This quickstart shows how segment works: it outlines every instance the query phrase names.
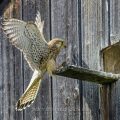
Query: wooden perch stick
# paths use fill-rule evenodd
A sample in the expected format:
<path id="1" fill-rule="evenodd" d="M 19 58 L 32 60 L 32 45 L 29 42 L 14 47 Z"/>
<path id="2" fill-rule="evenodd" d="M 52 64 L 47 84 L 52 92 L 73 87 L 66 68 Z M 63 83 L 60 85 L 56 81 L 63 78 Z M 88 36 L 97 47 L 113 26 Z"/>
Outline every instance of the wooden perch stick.
<path id="1" fill-rule="evenodd" d="M 68 66 L 70 65 L 66 65 L 62 67 L 55 71 L 54 74 L 62 76 L 76 79 L 90 82 L 94 82 L 100 84 L 107 84 L 117 81 L 119 78 L 120 80 L 120 74 L 114 74 L 101 71 L 99 71 L 88 69 L 85 68 L 72 65 Z"/>

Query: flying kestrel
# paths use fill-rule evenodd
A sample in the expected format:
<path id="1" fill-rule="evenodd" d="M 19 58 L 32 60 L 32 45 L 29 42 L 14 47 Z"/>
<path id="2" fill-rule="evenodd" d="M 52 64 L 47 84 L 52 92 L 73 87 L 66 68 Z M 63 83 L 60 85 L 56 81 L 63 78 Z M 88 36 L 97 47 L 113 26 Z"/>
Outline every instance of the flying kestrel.
<path id="1" fill-rule="evenodd" d="M 42 80 L 45 73 L 48 72 L 51 76 L 52 72 L 56 69 L 56 58 L 58 55 L 61 49 L 65 47 L 65 43 L 64 40 L 57 38 L 52 39 L 48 44 L 44 37 L 43 33 L 44 21 L 41 21 L 41 17 L 39 11 L 36 16 L 36 18 L 35 22 L 27 22 L 20 20 L 12 18 L 10 19 L 3 19 L 2 27 L 4 32 L 7 36 L 8 37 L 10 42 L 23 52 L 24 56 L 30 67 L 34 72 L 30 82 L 27 88 L 23 94 L 18 101 L 16 105 L 16 110 L 21 110 L 31 105 L 34 101 L 37 95 L 41 81 Z"/>

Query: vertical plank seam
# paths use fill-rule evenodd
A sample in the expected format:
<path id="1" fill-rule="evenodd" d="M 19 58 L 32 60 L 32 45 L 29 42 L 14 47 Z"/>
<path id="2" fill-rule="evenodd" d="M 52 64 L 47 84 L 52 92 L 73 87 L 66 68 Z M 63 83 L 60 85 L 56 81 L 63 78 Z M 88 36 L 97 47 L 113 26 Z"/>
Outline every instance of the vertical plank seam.
<path id="1" fill-rule="evenodd" d="M 50 33 L 49 35 L 51 36 L 49 36 L 51 41 L 52 37 L 52 20 L 51 7 L 52 7 L 51 4 L 51 0 L 49 0 L 49 27 L 50 31 L 49 29 Z M 53 109 L 53 88 L 52 90 L 53 86 L 53 82 L 52 77 L 49 77 L 51 85 L 51 104 L 52 116 L 52 120 L 54 120 L 53 113 L 54 112 Z"/>
<path id="2" fill-rule="evenodd" d="M 4 118 L 4 113 L 3 115 L 4 107 L 4 101 L 3 103 L 4 99 L 3 95 L 4 93 L 3 94 L 4 91 L 4 83 L 3 85 L 4 81 L 3 82 L 4 78 L 3 80 L 4 71 L 3 58 L 4 57 L 0 58 L 2 59 L 2 67 L 1 65 L 2 69 L 2 115 L 3 117 L 1 118 Z M 1 40 L 1 56 L 4 56 L 3 55 L 3 40 Z M 3 39 L 3 34 L 1 35 L 2 37 Z"/>
<path id="3" fill-rule="evenodd" d="M 8 105 L 8 110 L 9 120 L 11 116 L 11 114 L 10 116 L 11 108 L 10 110 L 11 104 L 11 96 L 10 98 L 11 94 L 11 88 L 10 90 L 11 82 L 11 78 L 10 73 L 11 75 L 10 71 L 8 73 L 8 78 L 10 78 L 10 80 L 8 80 L 8 97 L 9 95 L 8 103 L 9 107 Z M 9 71 L 10 69 L 10 64 L 8 64 L 8 69 Z M 10 59 L 10 53 L 9 55 L 9 61 Z M 10 49 L 10 44 L 9 46 L 9 51 Z"/>
<path id="4" fill-rule="evenodd" d="M 51 4 L 51 0 L 49 0 L 49 23 L 50 35 L 50 39 L 52 39 L 52 20 L 51 7 L 52 7 Z"/>
<path id="5" fill-rule="evenodd" d="M 23 92 L 24 90 L 24 66 L 23 53 L 21 53 L 21 72 L 23 83 Z M 22 7 L 21 11 L 22 9 L 21 14 L 21 18 L 23 21 L 23 13 L 24 15 L 23 11 L 24 7 L 23 9 L 23 2 L 24 4 L 23 0 L 21 0 L 21 9 Z M 25 119 L 25 111 L 23 111 L 23 120 Z"/>
<path id="6" fill-rule="evenodd" d="M 16 88 L 15 81 L 16 81 L 15 78 L 15 48 L 13 46 L 13 52 L 14 60 L 13 69 L 14 81 L 14 89 Z M 14 13 L 15 11 L 14 12 L 15 8 L 14 10 L 15 3 L 13 4 L 14 6 L 13 7 L 13 11 L 12 16 L 15 17 Z M 15 89 L 14 92 L 14 102 L 15 100 L 14 104 L 16 102 L 15 99 L 16 101 L 15 91 Z M 15 119 L 17 119 L 16 115 L 16 111 L 14 117 L 15 115 Z M 14 2 L 15 2 L 15 1 L 14 0 Z M 14 107 L 15 107 L 15 106 L 14 105 Z"/>
<path id="7" fill-rule="evenodd" d="M 79 46 L 79 65 L 82 65 L 82 40 L 80 39 L 82 39 L 81 35 L 82 37 L 81 32 L 81 0 L 78 0 L 78 12 L 77 10 L 78 14 L 78 32 Z M 82 81 L 79 81 L 79 85 L 80 97 L 80 120 L 83 120 L 83 88 Z"/>
<path id="8" fill-rule="evenodd" d="M 33 1 L 36 3 L 34 3 L 35 7 L 34 10 L 35 8 L 35 14 L 37 13 L 38 11 L 36 7 L 37 6 L 36 2 L 37 4 L 37 0 Z M 37 111 L 37 107 L 35 102 L 34 106 L 35 104 L 35 108 Z M 35 112 L 35 116 L 37 119 L 37 112 Z M 36 18 L 36 14 L 35 16 L 35 20 Z M 41 13 L 40 14 L 41 16 Z M 39 89 L 40 89 L 40 88 L 39 87 Z M 38 96 L 38 93 L 37 94 Z"/>
<path id="9" fill-rule="evenodd" d="M 110 26 L 110 0 L 107 0 L 108 4 L 108 45 L 111 45 L 110 35 L 111 31 Z"/>
<path id="10" fill-rule="evenodd" d="M 111 31 L 110 22 L 110 0 L 108 0 L 108 45 L 111 45 L 110 35 Z M 109 111 L 108 115 L 110 119 L 110 115 L 111 101 L 111 89 L 110 91 L 111 86 L 108 87 L 109 91 L 108 89 L 109 93 L 108 94 L 108 98 L 109 102 L 108 100 L 109 104 L 108 102 L 109 107 L 108 110 L 109 108 L 108 113 Z"/>
<path id="11" fill-rule="evenodd" d="M 67 0 L 66 0 L 65 4 L 66 4 L 65 8 L 66 6 L 65 12 L 66 16 L 65 21 L 66 26 L 64 27 L 66 27 L 65 30 L 65 35 L 67 36 L 65 36 L 67 39 L 68 42 L 68 26 L 69 28 L 68 23 L 69 25 L 68 16 L 68 4 Z M 73 11 L 72 10 L 72 12 L 73 12 Z M 71 12 L 71 14 L 72 14 L 72 13 Z"/>

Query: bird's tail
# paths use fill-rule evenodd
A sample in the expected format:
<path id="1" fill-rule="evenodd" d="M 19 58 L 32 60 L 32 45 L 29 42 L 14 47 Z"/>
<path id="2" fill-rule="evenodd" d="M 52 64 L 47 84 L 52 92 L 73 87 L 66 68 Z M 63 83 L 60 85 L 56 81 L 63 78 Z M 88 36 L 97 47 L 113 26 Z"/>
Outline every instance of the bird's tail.
<path id="1" fill-rule="evenodd" d="M 25 109 L 25 108 L 30 106 L 34 101 L 37 95 L 41 81 L 41 76 L 42 75 L 38 74 L 38 72 L 34 72 L 34 73 L 30 82 L 26 90 L 20 98 L 16 104 L 16 110 L 21 111 L 19 110 Z"/>

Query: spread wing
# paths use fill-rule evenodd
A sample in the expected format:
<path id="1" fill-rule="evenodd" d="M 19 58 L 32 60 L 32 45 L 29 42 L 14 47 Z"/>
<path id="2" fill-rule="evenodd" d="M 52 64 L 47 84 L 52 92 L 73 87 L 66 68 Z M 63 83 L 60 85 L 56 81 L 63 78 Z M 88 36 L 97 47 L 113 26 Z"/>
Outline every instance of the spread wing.
<path id="1" fill-rule="evenodd" d="M 4 19 L 2 25 L 4 32 L 7 36 L 12 44 L 16 46 L 16 47 L 22 51 L 25 51 L 26 47 L 26 45 L 29 45 L 24 43 L 28 42 L 28 37 L 27 39 L 24 33 L 25 29 L 25 26 L 28 24 L 26 22 L 15 19 Z"/>
<path id="2" fill-rule="evenodd" d="M 43 59 L 47 57 L 45 56 L 48 56 L 49 51 L 47 42 L 45 40 L 42 34 L 42 32 L 38 29 L 37 25 L 31 22 L 25 22 L 21 20 L 13 19 L 9 19 L 5 20 L 4 18 L 3 23 L 3 29 L 5 33 L 8 37 L 10 42 L 23 52 L 27 61 L 32 69 L 37 68 L 42 58 Z"/>

